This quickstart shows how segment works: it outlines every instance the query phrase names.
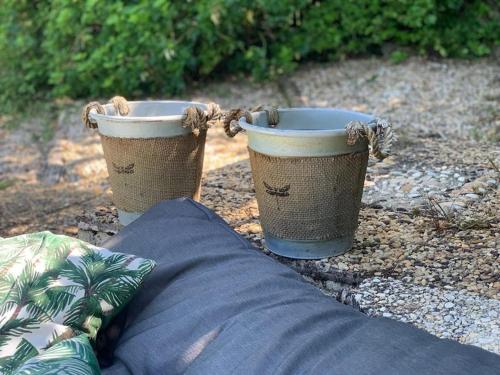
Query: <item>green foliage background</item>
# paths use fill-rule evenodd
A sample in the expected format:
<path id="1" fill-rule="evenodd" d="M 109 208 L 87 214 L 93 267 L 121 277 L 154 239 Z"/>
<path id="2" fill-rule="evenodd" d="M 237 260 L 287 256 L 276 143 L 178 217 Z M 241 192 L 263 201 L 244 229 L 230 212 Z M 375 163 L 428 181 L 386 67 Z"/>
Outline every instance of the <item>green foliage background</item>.
<path id="1" fill-rule="evenodd" d="M 256 79 L 277 76 L 291 71 L 303 60 L 331 60 L 359 54 L 378 54 L 386 42 L 405 48 L 410 47 L 417 53 L 454 57 L 470 57 L 487 55 L 500 42 L 499 9 L 496 1 L 464 0 L 261 0 L 134 0 L 111 1 L 87 0 L 0 0 L 0 103 L 4 109 L 14 109 L 21 101 L 52 97 L 96 97 L 120 94 L 130 97 L 175 94 L 183 90 L 187 82 L 228 73 L 249 73 Z M 396 51 L 394 60 L 404 60 L 406 52 Z"/>

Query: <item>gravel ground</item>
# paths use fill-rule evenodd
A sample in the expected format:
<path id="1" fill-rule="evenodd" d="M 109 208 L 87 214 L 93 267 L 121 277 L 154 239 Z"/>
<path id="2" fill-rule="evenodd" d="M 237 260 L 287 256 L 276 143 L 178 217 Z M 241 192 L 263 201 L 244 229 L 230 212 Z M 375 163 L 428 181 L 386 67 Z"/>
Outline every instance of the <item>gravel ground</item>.
<path id="1" fill-rule="evenodd" d="M 371 315 L 380 315 L 412 323 L 436 335 L 475 345 L 499 353 L 500 333 L 498 321 L 500 293 L 499 231 L 500 135 L 500 68 L 494 60 L 458 61 L 431 61 L 414 58 L 396 66 L 380 59 L 350 60 L 335 64 L 305 66 L 291 77 L 276 84 L 257 85 L 230 81 L 210 84 L 191 92 L 190 99 L 216 102 L 227 108 L 260 104 L 330 106 L 370 112 L 393 121 L 399 136 L 393 155 L 382 163 L 369 162 L 359 226 L 353 249 L 344 255 L 319 261 L 293 261 L 270 254 L 265 248 L 253 188 L 244 134 L 228 140 L 220 129 L 211 129 L 208 138 L 202 196 L 202 202 L 226 219 L 232 227 L 269 255 L 297 270 L 326 293 Z M 60 114 L 56 122 L 54 139 L 46 144 L 33 142 L 32 132 L 37 122 L 24 123 L 15 131 L 0 130 L 0 179 L 16 182 L 0 191 L 0 235 L 12 235 L 28 231 L 46 229 L 78 236 L 92 242 L 100 242 L 118 231 L 98 137 L 81 129 L 78 117 L 79 102 Z"/>
<path id="2" fill-rule="evenodd" d="M 359 303 L 360 308 L 370 315 L 381 315 L 385 317 L 411 323 L 440 337 L 457 340 L 463 343 L 479 346 L 500 354 L 500 301 L 472 294 L 464 290 L 458 290 L 450 286 L 433 288 L 413 284 L 409 277 L 398 280 L 394 278 L 374 278 L 364 279 L 353 296 Z"/>

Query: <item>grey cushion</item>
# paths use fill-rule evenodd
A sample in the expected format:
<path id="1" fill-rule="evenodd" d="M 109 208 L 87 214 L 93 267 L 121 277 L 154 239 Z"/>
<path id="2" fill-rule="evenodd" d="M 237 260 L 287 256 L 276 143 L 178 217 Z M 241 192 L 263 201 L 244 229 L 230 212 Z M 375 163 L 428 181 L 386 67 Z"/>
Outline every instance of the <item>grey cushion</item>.
<path id="1" fill-rule="evenodd" d="M 115 353 L 115 365 L 103 371 L 103 375 L 120 374 L 323 374 L 500 374 L 500 357 L 475 347 L 439 339 L 409 325 L 383 318 L 371 318 L 322 294 L 319 290 L 303 281 L 301 276 L 253 248 L 217 216 L 205 207 L 189 199 L 162 202 L 105 244 L 113 250 L 154 259 L 158 265 L 135 300 L 129 305 L 128 314 L 130 325 L 121 338 Z"/>

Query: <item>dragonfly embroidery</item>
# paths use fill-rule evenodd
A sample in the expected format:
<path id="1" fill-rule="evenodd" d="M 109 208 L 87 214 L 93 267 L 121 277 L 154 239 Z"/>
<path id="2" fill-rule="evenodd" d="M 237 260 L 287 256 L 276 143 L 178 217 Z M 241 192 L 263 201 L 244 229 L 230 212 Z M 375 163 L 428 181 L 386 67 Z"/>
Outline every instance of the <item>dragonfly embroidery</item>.
<path id="1" fill-rule="evenodd" d="M 126 166 L 120 166 L 116 164 L 114 162 L 112 163 L 114 171 L 119 174 L 133 174 L 134 172 L 134 168 L 135 164 L 133 163 L 130 164 Z"/>
<path id="2" fill-rule="evenodd" d="M 275 196 L 278 209 L 279 211 L 280 209 L 279 197 L 287 197 L 291 194 L 289 194 L 290 186 L 289 184 L 283 187 L 273 187 L 268 184 L 264 181 L 263 183 L 266 189 L 266 193 L 272 196 Z"/>

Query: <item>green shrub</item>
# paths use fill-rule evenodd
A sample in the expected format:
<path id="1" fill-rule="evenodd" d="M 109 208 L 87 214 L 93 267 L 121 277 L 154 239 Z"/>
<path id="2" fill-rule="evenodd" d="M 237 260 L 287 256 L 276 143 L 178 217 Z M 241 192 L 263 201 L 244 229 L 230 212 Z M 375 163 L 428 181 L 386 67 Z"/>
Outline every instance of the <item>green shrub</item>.
<path id="1" fill-rule="evenodd" d="M 500 39 L 499 16 L 495 1 L 466 0 L 329 0 L 195 0 L 189 1 L 143 0 L 102 1 L 94 0 L 2 0 L 0 11 L 0 103 L 6 108 L 14 108 L 16 104 L 48 96 L 91 97 L 109 96 L 118 93 L 131 97 L 180 93 L 189 80 L 197 80 L 226 73 L 250 73 L 255 79 L 272 78 L 291 71 L 303 60 L 333 60 L 348 55 L 379 54 L 385 42 L 406 48 L 412 47 L 419 54 L 433 53 L 446 57 L 470 57 L 488 55 Z M 392 58 L 399 61 L 405 58 L 405 52 L 397 52 Z"/>

